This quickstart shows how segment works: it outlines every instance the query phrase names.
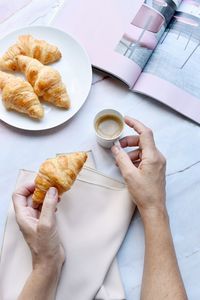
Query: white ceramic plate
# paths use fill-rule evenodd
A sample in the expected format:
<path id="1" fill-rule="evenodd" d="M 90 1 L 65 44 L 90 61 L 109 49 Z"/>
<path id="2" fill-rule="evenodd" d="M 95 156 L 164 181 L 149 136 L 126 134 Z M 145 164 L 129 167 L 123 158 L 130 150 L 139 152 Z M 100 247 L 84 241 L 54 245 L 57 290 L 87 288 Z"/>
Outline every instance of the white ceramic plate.
<path id="1" fill-rule="evenodd" d="M 55 44 L 60 50 L 62 54 L 61 60 L 51 65 L 57 69 L 60 73 L 63 81 L 67 88 L 71 101 L 71 108 L 68 110 L 61 109 L 49 104 L 43 103 L 45 114 L 44 118 L 40 121 L 29 118 L 23 114 L 12 111 L 7 111 L 1 100 L 0 103 L 0 119 L 8 124 L 20 129 L 31 130 L 35 131 L 49 129 L 57 126 L 69 120 L 81 107 L 84 103 L 89 93 L 92 81 L 92 73 L 91 64 L 87 54 L 80 44 L 69 35 L 55 28 L 42 26 L 36 26 L 32 27 L 28 27 L 17 30 L 4 37 L 0 42 L 0 55 L 2 55 L 12 44 L 16 42 L 18 36 L 22 34 L 30 34 L 39 39 L 43 39 L 50 43 Z M 22 77 L 24 75 L 15 74 Z"/>

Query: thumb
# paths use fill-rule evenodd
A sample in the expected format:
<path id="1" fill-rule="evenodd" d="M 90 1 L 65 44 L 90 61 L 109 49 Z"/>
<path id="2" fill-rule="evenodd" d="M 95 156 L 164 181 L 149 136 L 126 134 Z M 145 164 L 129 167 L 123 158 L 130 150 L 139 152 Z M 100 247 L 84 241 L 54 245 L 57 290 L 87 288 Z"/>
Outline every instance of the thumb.
<path id="1" fill-rule="evenodd" d="M 58 201 L 58 193 L 56 188 L 55 187 L 51 187 L 46 194 L 42 207 L 40 218 L 40 222 L 41 222 L 44 224 L 50 224 L 54 218 L 55 216 L 55 212 Z"/>
<path id="2" fill-rule="evenodd" d="M 130 158 L 126 152 L 119 146 L 118 145 L 114 145 L 111 149 L 121 173 L 125 180 L 128 179 L 130 173 L 134 172 L 136 168 L 133 164 Z"/>

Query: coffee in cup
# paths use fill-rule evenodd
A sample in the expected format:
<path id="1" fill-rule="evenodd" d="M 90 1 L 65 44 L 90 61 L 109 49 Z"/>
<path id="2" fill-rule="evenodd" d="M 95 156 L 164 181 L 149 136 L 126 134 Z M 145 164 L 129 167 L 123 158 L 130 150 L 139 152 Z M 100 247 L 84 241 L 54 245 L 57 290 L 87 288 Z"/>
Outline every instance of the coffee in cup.
<path id="1" fill-rule="evenodd" d="M 106 109 L 104 110 L 99 112 L 96 116 L 94 120 L 94 126 L 97 138 L 97 140 L 99 144 L 106 148 L 111 148 L 116 141 L 118 140 L 121 135 L 124 128 L 124 122 L 123 117 L 118 111 L 110 109 Z"/>

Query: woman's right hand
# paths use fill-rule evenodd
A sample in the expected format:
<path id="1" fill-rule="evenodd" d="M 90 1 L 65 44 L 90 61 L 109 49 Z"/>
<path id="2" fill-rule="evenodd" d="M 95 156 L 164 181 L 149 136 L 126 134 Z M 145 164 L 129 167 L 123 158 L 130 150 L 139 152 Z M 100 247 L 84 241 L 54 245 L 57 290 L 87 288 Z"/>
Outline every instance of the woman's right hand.
<path id="1" fill-rule="evenodd" d="M 30 206 L 28 202 L 28 198 L 33 192 L 35 187 L 34 184 L 27 184 L 17 189 L 13 194 L 13 201 L 15 212 L 17 222 L 22 233 L 31 251 L 32 257 L 33 268 L 44 266 L 52 266 L 53 269 L 61 269 L 65 259 L 65 255 L 64 251 L 58 232 L 56 218 L 56 207 L 59 200 L 57 189 L 53 187 L 49 189 L 45 197 L 41 211 Z"/>
<path id="2" fill-rule="evenodd" d="M 137 206 L 142 216 L 148 215 L 155 212 L 162 212 L 166 210 L 165 203 L 165 179 L 166 161 L 163 155 L 157 150 L 154 140 L 152 131 L 140 122 L 129 117 L 125 117 L 125 123 L 136 131 L 139 135 L 127 136 L 120 140 L 121 147 L 117 146 L 113 146 L 112 149 L 116 162 L 126 182 L 134 202 Z M 127 147 L 138 147 L 127 154 L 122 148 Z"/>

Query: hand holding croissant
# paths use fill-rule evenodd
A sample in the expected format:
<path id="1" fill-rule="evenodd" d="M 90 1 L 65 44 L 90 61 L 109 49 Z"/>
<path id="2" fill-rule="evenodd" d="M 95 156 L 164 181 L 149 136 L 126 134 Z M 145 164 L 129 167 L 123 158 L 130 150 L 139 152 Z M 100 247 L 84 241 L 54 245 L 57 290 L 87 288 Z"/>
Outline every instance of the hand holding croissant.
<path id="1" fill-rule="evenodd" d="M 36 177 L 35 182 L 35 190 L 32 198 L 33 204 L 37 205 L 43 203 L 44 198 L 47 192 L 50 187 L 56 187 L 59 195 L 60 195 L 70 189 L 75 180 L 77 176 L 81 170 L 87 158 L 87 154 L 84 152 L 76 152 L 78 153 L 73 153 L 65 155 L 60 155 L 54 158 L 49 159 L 44 162 L 40 167 L 39 172 Z"/>

